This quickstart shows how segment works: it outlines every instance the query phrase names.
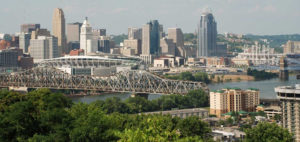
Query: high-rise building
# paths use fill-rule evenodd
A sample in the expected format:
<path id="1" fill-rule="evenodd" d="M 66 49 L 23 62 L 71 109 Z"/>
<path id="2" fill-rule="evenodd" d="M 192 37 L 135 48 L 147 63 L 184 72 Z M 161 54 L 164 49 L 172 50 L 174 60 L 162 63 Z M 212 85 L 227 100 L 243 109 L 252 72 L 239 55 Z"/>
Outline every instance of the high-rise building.
<path id="1" fill-rule="evenodd" d="M 160 26 L 157 20 L 153 20 L 143 26 L 143 30 L 142 37 L 143 37 L 142 44 L 142 54 L 147 55 L 151 54 L 152 55 L 159 55 L 160 51 L 160 43 L 159 45 L 160 39 L 160 34 L 159 36 L 160 30 Z"/>
<path id="2" fill-rule="evenodd" d="M 94 52 L 98 51 L 98 45 L 96 40 L 94 39 L 92 31 L 92 27 L 90 25 L 88 21 L 88 20 L 87 16 L 86 19 L 84 21 L 82 27 L 81 25 L 80 40 L 80 48 L 84 50 L 85 55 L 88 55 L 86 54 Z"/>
<path id="3" fill-rule="evenodd" d="M 219 117 L 223 114 L 229 112 L 235 111 L 236 112 L 243 111 L 241 110 L 251 112 L 256 110 L 256 106 L 259 105 L 259 90 L 257 89 L 252 88 L 247 90 L 242 90 L 238 88 L 226 88 L 228 89 L 219 90 L 210 92 L 210 113 Z"/>
<path id="4" fill-rule="evenodd" d="M 163 29 L 163 25 L 160 24 L 159 27 L 159 35 L 160 39 L 164 37 L 165 37 L 165 33 Z"/>
<path id="5" fill-rule="evenodd" d="M 70 42 L 79 42 L 80 40 L 80 29 L 82 25 L 82 23 L 77 22 L 75 23 L 68 23 L 67 26 L 67 40 L 68 44 Z"/>
<path id="6" fill-rule="evenodd" d="M 37 30 L 35 29 L 40 29 L 40 24 L 22 24 L 21 27 L 21 33 L 29 33 L 30 35 L 31 32 Z"/>
<path id="7" fill-rule="evenodd" d="M 54 10 L 52 22 L 52 28 L 53 34 L 58 40 L 58 46 L 60 55 L 64 54 L 68 54 L 69 53 L 69 49 L 68 49 L 66 41 L 65 24 L 65 19 L 63 10 L 59 8 L 55 8 Z"/>
<path id="8" fill-rule="evenodd" d="M 293 53 L 291 54 L 295 53 L 299 54 L 300 52 L 300 41 L 291 41 L 289 40 L 284 47 L 284 54 L 286 54 Z"/>
<path id="9" fill-rule="evenodd" d="M 214 18 L 212 13 L 203 13 L 201 16 L 200 22 L 198 26 L 198 57 L 204 57 L 211 56 L 215 56 L 216 52 L 216 48 L 217 32 L 217 24 Z"/>
<path id="10" fill-rule="evenodd" d="M 184 47 L 184 38 L 182 30 L 179 28 L 168 28 L 168 39 L 173 39 L 173 41 L 176 45 L 176 46 L 180 47 Z"/>
<path id="11" fill-rule="evenodd" d="M 98 50 L 96 50 L 102 52 L 106 53 L 110 53 L 110 38 L 105 36 L 100 36 L 98 40 Z"/>
<path id="12" fill-rule="evenodd" d="M 22 48 L 24 53 L 28 53 L 28 49 L 30 42 L 31 35 L 27 33 L 22 32 L 19 36 L 19 47 L 21 50 Z"/>
<path id="13" fill-rule="evenodd" d="M 5 67 L 17 67 L 18 65 L 18 52 L 14 50 L 8 49 L 4 49 L 6 50 L 0 50 L 0 68 Z"/>
<path id="14" fill-rule="evenodd" d="M 173 39 L 164 38 L 163 37 L 160 41 L 161 54 L 164 55 L 170 55 L 175 56 L 175 50 L 176 46 L 174 42 L 173 43 Z"/>
<path id="15" fill-rule="evenodd" d="M 106 36 L 106 29 L 99 29 L 100 33 L 100 36 Z"/>
<path id="16" fill-rule="evenodd" d="M 32 31 L 31 35 L 31 39 L 37 39 L 38 36 L 51 36 L 50 31 L 49 31 L 46 29 L 37 29 L 34 31 Z"/>
<path id="17" fill-rule="evenodd" d="M 58 45 L 58 41 L 56 37 L 52 36 L 38 36 L 38 38 L 36 39 L 31 39 L 30 42 L 30 47 L 29 52 L 31 56 L 32 57 L 37 61 L 39 60 L 55 58 L 59 57 Z"/>
<path id="18" fill-rule="evenodd" d="M 141 50 L 142 44 L 142 43 L 140 39 L 126 39 L 128 40 L 124 40 L 124 47 L 129 47 L 134 50 L 134 54 L 136 55 L 140 55 L 142 51 L 141 52 L 142 48 Z"/>
<path id="19" fill-rule="evenodd" d="M 129 28 L 128 29 L 128 38 L 129 40 L 133 39 L 137 39 L 141 40 L 142 38 L 142 29 L 140 28 L 135 28 L 131 27 Z"/>
<path id="20" fill-rule="evenodd" d="M 294 134 L 295 140 L 296 142 L 300 142 L 300 97 L 300 85 L 298 84 L 294 85 L 296 86 L 280 86 L 275 88 L 275 92 L 277 93 L 277 98 L 280 99 L 281 105 L 282 117 L 282 126 L 287 129 Z"/>

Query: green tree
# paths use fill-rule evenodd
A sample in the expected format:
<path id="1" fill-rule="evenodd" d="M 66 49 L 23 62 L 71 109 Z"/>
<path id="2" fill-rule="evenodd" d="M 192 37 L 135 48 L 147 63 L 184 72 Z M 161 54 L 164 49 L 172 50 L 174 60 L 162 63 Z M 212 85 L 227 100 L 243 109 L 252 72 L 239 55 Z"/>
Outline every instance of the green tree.
<path id="1" fill-rule="evenodd" d="M 192 73 L 190 72 L 182 72 L 181 74 L 180 72 L 179 79 L 181 80 L 185 80 L 194 81 L 195 79 Z"/>
<path id="2" fill-rule="evenodd" d="M 184 119 L 182 119 L 178 122 L 177 127 L 180 132 L 181 136 L 181 137 L 198 136 L 203 139 L 209 138 L 209 134 L 211 131 L 211 130 L 207 123 L 204 122 L 200 120 L 200 118 L 195 116 L 191 116 Z"/>
<path id="3" fill-rule="evenodd" d="M 197 90 L 192 90 L 188 92 L 187 97 L 189 101 L 191 107 L 207 107 L 209 104 L 208 98 L 208 94 L 206 93 L 201 89 Z"/>
<path id="4" fill-rule="evenodd" d="M 94 106 L 96 105 L 76 104 L 71 108 L 70 113 L 72 117 L 77 119 L 73 122 L 73 128 L 70 133 L 70 139 L 75 142 L 88 141 L 92 142 L 93 141 L 108 141 L 116 137 L 113 135 L 114 128 L 110 127 L 110 120 L 109 118 L 101 108 L 97 107 Z"/>
<path id="5" fill-rule="evenodd" d="M 258 142 L 256 141 L 265 142 L 293 142 L 293 136 L 288 130 L 281 127 L 274 123 L 262 122 L 264 123 L 260 123 L 256 126 L 252 128 L 246 130 L 246 137 L 245 141 L 248 142 Z"/>
<path id="6" fill-rule="evenodd" d="M 275 114 L 274 119 L 274 120 L 279 121 L 281 121 L 281 115 L 279 114 Z"/>
<path id="7" fill-rule="evenodd" d="M 7 108 L 0 112 L 0 141 L 25 141 L 32 138 L 34 135 L 45 138 L 56 137 L 56 141 L 68 141 L 68 131 L 70 127 L 71 118 L 67 113 L 65 109 L 71 106 L 72 102 L 61 94 L 53 93 L 48 89 L 40 89 L 31 92 L 26 95 L 21 95 L 15 94 L 13 95 L 9 93 L 4 97 L 8 100 L 14 100 L 11 102 L 6 104 L 3 108 Z"/>

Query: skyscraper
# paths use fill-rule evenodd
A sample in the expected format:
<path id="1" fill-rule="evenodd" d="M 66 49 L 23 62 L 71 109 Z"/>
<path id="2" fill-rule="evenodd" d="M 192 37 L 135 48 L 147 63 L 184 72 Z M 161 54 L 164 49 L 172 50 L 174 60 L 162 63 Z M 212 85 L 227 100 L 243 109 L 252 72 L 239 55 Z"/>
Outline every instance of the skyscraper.
<path id="1" fill-rule="evenodd" d="M 205 14 L 204 12 L 201 16 L 200 22 L 198 26 L 198 52 L 197 56 L 200 57 L 215 56 L 216 52 L 216 48 L 217 30 L 217 24 L 212 14 L 207 12 Z"/>
<path id="2" fill-rule="evenodd" d="M 298 84 L 294 85 L 296 86 L 280 86 L 275 88 L 275 91 L 277 95 L 277 99 L 279 99 L 281 103 L 281 110 L 282 116 L 281 118 L 282 122 L 282 126 L 287 129 L 294 134 L 294 137 L 296 142 L 300 142 L 300 121 L 299 117 L 300 113 L 300 85 Z"/>
<path id="3" fill-rule="evenodd" d="M 128 38 L 129 40 L 134 39 L 140 39 L 141 41 L 142 37 L 142 29 L 140 28 L 135 28 L 131 27 L 129 28 L 128 29 Z"/>
<path id="4" fill-rule="evenodd" d="M 31 39 L 30 42 L 30 48 L 29 52 L 31 56 L 32 57 L 33 57 L 35 61 L 39 61 L 39 60 L 55 58 L 59 57 L 58 48 L 58 41 L 56 37 L 52 36 L 38 36 L 37 39 Z"/>
<path id="5" fill-rule="evenodd" d="M 82 23 L 77 22 L 75 23 L 68 23 L 67 26 L 67 40 L 68 44 L 70 42 L 79 42 L 80 40 L 80 29 L 82 25 Z"/>
<path id="6" fill-rule="evenodd" d="M 40 29 L 40 24 L 22 24 L 21 27 L 21 34 L 22 32 L 25 33 L 32 33 L 30 32 L 37 30 L 35 29 Z"/>
<path id="7" fill-rule="evenodd" d="M 179 28 L 168 28 L 168 39 L 173 39 L 173 42 L 177 45 L 175 46 L 182 47 L 184 46 L 184 38 L 182 30 Z"/>
<path id="8" fill-rule="evenodd" d="M 159 55 L 160 51 L 159 47 L 160 45 L 160 26 L 157 20 L 153 20 L 143 26 L 142 35 L 142 54 L 146 55 L 147 54 L 155 55 Z"/>
<path id="9" fill-rule="evenodd" d="M 80 48 L 84 50 L 85 55 L 87 55 L 87 53 L 96 52 L 98 49 L 98 45 L 96 40 L 94 40 L 92 31 L 92 27 L 90 25 L 88 21 L 88 20 L 87 16 L 86 19 L 84 21 L 82 27 L 81 25 L 80 40 Z"/>
<path id="10" fill-rule="evenodd" d="M 19 36 L 19 47 L 21 50 L 22 48 L 24 53 L 28 53 L 28 49 L 30 41 L 31 35 L 27 33 L 22 32 Z"/>
<path id="11" fill-rule="evenodd" d="M 65 20 L 63 10 L 59 8 L 55 8 L 54 10 L 52 22 L 52 26 L 53 35 L 58 38 L 58 46 L 60 55 L 64 54 L 68 54 L 69 52 L 69 50 L 66 43 L 65 25 Z"/>

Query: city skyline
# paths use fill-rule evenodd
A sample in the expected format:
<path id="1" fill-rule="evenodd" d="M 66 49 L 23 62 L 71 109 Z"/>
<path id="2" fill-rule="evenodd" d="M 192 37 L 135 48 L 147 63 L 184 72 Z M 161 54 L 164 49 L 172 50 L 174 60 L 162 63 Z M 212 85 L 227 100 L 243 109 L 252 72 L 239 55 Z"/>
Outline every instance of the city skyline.
<path id="1" fill-rule="evenodd" d="M 123 1 L 98 1 L 94 0 L 82 1 L 75 0 L 69 1 L 62 0 L 44 1 L 29 0 L 27 1 L 19 1 L 17 6 L 13 1 L 4 1 L 3 4 L 9 7 L 4 8 L 0 11 L 0 15 L 5 22 L 0 23 L 0 32 L 5 33 L 14 33 L 20 31 L 20 25 L 26 23 L 40 23 L 42 28 L 46 28 L 52 31 L 51 19 L 54 8 L 59 7 L 65 11 L 66 23 L 81 22 L 86 15 L 91 19 L 91 25 L 96 28 L 106 28 L 109 34 L 127 34 L 128 27 L 142 27 L 143 24 L 150 20 L 156 19 L 167 28 L 180 27 L 184 33 L 196 32 L 197 26 L 197 22 L 200 18 L 202 12 L 210 8 L 219 24 L 218 29 L 219 33 L 229 32 L 243 34 L 251 33 L 254 34 L 289 34 L 300 33 L 300 28 L 298 28 L 299 18 L 294 18 L 300 16 L 300 9 L 296 7 L 300 2 L 296 0 L 284 1 L 277 1 L 269 0 L 263 1 L 253 0 L 255 1 L 227 0 L 222 1 L 218 0 L 207 1 L 209 0 L 198 1 L 194 0 L 188 0 L 184 2 L 180 0 L 166 0 L 160 1 L 159 5 L 154 1 L 139 1 L 135 0 Z M 13 4 L 14 7 L 8 6 Z M 21 6 L 26 5 L 26 7 Z"/>

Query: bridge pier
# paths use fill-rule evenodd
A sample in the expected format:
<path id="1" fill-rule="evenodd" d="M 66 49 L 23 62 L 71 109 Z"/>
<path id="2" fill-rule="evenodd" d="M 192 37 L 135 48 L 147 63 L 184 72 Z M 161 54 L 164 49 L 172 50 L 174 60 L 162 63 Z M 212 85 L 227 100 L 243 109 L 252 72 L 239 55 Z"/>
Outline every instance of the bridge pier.
<path id="1" fill-rule="evenodd" d="M 288 66 L 287 61 L 283 55 L 280 59 L 280 67 L 279 76 L 280 80 L 285 81 L 289 80 L 289 73 L 287 69 Z"/>
<path id="2" fill-rule="evenodd" d="M 131 94 L 131 98 L 132 96 L 133 98 L 139 96 L 137 97 L 142 97 L 148 100 L 148 98 L 149 94 L 147 93 L 135 93 Z"/>

